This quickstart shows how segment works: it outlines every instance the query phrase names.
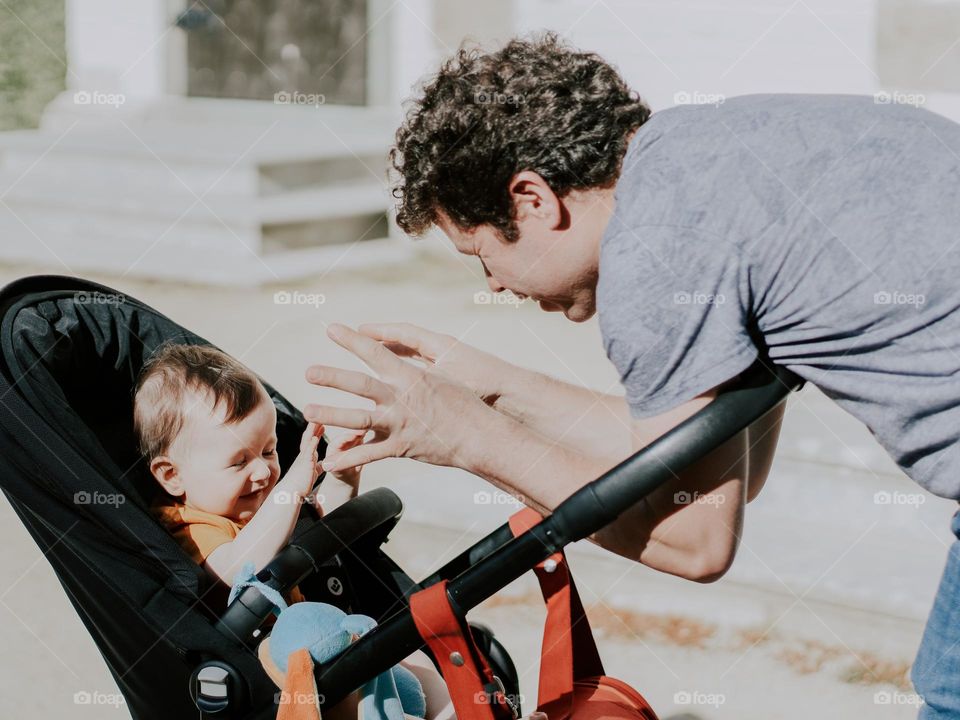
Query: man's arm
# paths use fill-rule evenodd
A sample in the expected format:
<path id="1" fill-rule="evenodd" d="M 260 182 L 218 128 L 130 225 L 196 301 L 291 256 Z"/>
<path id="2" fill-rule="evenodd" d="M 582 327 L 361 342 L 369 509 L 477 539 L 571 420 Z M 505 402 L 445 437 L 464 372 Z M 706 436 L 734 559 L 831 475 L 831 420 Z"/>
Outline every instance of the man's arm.
<path id="1" fill-rule="evenodd" d="M 590 539 L 607 549 L 661 571 L 706 583 L 720 578 L 732 563 L 742 530 L 744 504 L 748 495 L 753 498 L 762 486 L 771 465 L 784 406 L 779 407 L 674 477 Z M 495 432 L 497 441 L 516 444 L 508 449 L 476 458 L 478 473 L 543 511 L 550 511 L 568 496 L 624 458 L 594 457 L 512 429 L 506 421 Z M 709 404 L 733 379 L 664 414 L 632 422 L 632 446 L 637 451 Z"/>
<path id="2" fill-rule="evenodd" d="M 568 383 L 535 371 L 508 364 L 500 376 L 500 390 L 493 407 L 549 440 L 568 443 L 588 450 L 591 454 L 616 458 L 626 457 L 631 451 L 631 416 L 623 396 L 606 394 L 584 387 Z"/>
<path id="3" fill-rule="evenodd" d="M 468 387 L 487 404 L 548 440 L 575 445 L 594 455 L 622 458 L 630 452 L 630 415 L 622 396 L 606 394 L 558 380 L 536 371 L 517 366 L 459 340 L 451 335 L 435 332 L 407 323 L 362 324 L 359 329 L 361 333 L 382 343 L 399 356 L 414 359 Z"/>
<path id="4" fill-rule="evenodd" d="M 772 465 L 786 407 L 786 402 L 783 402 L 755 422 L 749 427 L 750 463 L 750 480 L 746 496 L 746 502 L 751 502 L 759 494 L 765 483 Z"/>

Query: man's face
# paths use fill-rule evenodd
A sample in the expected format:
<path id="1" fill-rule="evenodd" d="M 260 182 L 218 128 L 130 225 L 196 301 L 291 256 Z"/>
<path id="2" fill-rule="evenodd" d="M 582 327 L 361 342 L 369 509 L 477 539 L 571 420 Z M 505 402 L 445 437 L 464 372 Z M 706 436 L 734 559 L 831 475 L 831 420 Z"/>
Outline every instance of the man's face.
<path id="1" fill-rule="evenodd" d="M 595 299 L 599 259 L 599 242 L 609 214 L 607 195 L 586 195 L 561 202 L 555 199 L 556 208 L 551 208 L 548 202 L 526 208 L 522 207 L 518 213 L 519 238 L 513 242 L 505 240 L 492 226 L 486 225 L 469 230 L 460 229 L 442 212 L 436 224 L 450 239 L 460 253 L 479 257 L 491 292 L 509 290 L 522 298 L 528 297 L 538 302 L 544 311 L 561 311 L 571 321 L 583 322 L 595 314 Z"/>
<path id="2" fill-rule="evenodd" d="M 247 416 L 237 422 L 226 424 L 223 405 L 213 408 L 208 398 L 188 396 L 190 404 L 181 432 L 171 445 L 168 455 L 175 466 L 183 495 L 181 499 L 189 506 L 241 522 L 249 520 L 261 505 L 280 477 L 280 468 L 276 448 L 276 410 L 268 395 L 261 389 L 261 401 Z"/>

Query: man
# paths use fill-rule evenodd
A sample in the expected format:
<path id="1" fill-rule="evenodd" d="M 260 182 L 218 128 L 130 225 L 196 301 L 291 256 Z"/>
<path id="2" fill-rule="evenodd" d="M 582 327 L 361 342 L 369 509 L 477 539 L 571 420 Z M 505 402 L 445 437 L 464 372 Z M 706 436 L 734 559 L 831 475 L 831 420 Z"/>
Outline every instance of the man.
<path id="1" fill-rule="evenodd" d="M 373 410 L 309 406 L 304 414 L 316 423 L 373 430 L 372 440 L 344 454 L 337 468 L 395 455 L 464 468 L 546 510 L 709 403 L 721 389 L 757 360 L 788 366 L 866 424 L 908 476 L 938 495 L 960 500 L 960 252 L 960 126 L 924 110 L 851 96 L 763 95 L 651 113 L 610 66 L 593 54 L 576 52 L 549 36 L 535 42 L 514 41 L 491 55 L 461 50 L 429 83 L 399 130 L 392 158 L 397 172 L 398 224 L 412 235 L 438 225 L 461 252 L 481 259 L 491 291 L 511 290 L 577 322 L 598 314 L 607 355 L 619 371 L 627 397 L 604 396 L 516 367 L 448 337 L 408 325 L 330 326 L 330 337 L 363 359 L 379 377 L 319 365 L 308 370 L 308 380 L 373 400 Z M 745 504 L 760 491 L 771 465 L 783 410 L 762 419 L 676 477 L 594 538 L 602 546 L 659 570 L 694 580 L 712 581 L 728 570 L 737 547 Z M 960 719 L 960 540 L 953 547 L 912 675 L 926 719 Z M 704 502 L 677 504 L 681 491 Z M 960 513 L 951 527 L 960 538 Z M 423 369 L 400 358 L 421 359 Z"/>

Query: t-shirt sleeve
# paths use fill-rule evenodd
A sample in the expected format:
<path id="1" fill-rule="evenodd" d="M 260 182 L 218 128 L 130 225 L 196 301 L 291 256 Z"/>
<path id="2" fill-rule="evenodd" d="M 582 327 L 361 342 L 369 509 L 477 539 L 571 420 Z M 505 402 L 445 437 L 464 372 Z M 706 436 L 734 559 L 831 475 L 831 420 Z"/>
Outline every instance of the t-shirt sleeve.
<path id="1" fill-rule="evenodd" d="M 633 418 L 651 417 L 672 409 L 737 375 L 748 367 L 759 354 L 749 333 L 748 291 L 738 245 L 690 228 L 671 226 L 643 226 L 623 229 L 603 238 L 597 299 L 600 326 L 607 355 L 618 371 Z"/>
<path id="2" fill-rule="evenodd" d="M 210 554 L 220 546 L 235 539 L 235 535 L 226 528 L 219 525 L 205 522 L 194 522 L 183 526 L 174 533 L 174 537 L 183 548 L 197 564 L 202 565 Z"/>

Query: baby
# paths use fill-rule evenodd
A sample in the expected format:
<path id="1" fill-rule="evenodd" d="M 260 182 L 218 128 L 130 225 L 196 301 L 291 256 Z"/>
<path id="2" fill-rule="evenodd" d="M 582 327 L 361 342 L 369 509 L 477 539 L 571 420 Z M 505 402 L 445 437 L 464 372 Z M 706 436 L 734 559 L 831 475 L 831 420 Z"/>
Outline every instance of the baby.
<path id="1" fill-rule="evenodd" d="M 196 562 L 228 587 L 245 562 L 252 562 L 258 572 L 286 545 L 293 530 L 303 501 L 310 502 L 323 514 L 318 497 L 310 494 L 319 474 L 317 447 L 324 427 L 309 423 L 301 439 L 299 454 L 282 479 L 277 451 L 277 410 L 262 384 L 250 370 L 224 353 L 209 347 L 172 344 L 164 346 L 144 366 L 135 389 L 134 410 L 135 431 L 151 473 L 167 494 L 152 509 L 159 520 Z M 325 502 L 330 510 L 358 494 L 359 467 L 329 475 L 323 484 Z M 361 442 L 363 434 L 348 435 L 327 455 L 328 459 Z M 295 588 L 289 598 L 294 602 L 304 599 Z"/>
<path id="2" fill-rule="evenodd" d="M 299 454 L 282 479 L 277 455 L 276 410 L 266 390 L 253 373 L 228 355 L 208 347 L 171 344 L 160 348 L 143 369 L 136 386 L 134 404 L 134 429 L 152 474 L 167 494 L 153 508 L 155 515 L 194 560 L 225 585 L 213 594 L 225 605 L 227 587 L 245 562 L 252 561 L 259 572 L 289 540 L 303 501 L 312 502 L 322 516 L 323 510 L 318 497 L 310 493 L 319 475 L 317 447 L 324 427 L 310 423 L 302 435 Z M 418 651 L 401 663 L 419 678 L 426 697 L 428 720 L 454 720 L 447 687 L 426 655 Z M 325 506 L 331 510 L 358 494 L 360 468 L 328 473 L 323 485 Z M 357 717 L 357 693 L 323 714 L 331 720 L 351 720 Z M 325 459 L 331 459 L 362 442 L 364 432 L 349 434 L 328 451 Z M 289 595 L 289 603 L 305 599 L 296 587 Z"/>

